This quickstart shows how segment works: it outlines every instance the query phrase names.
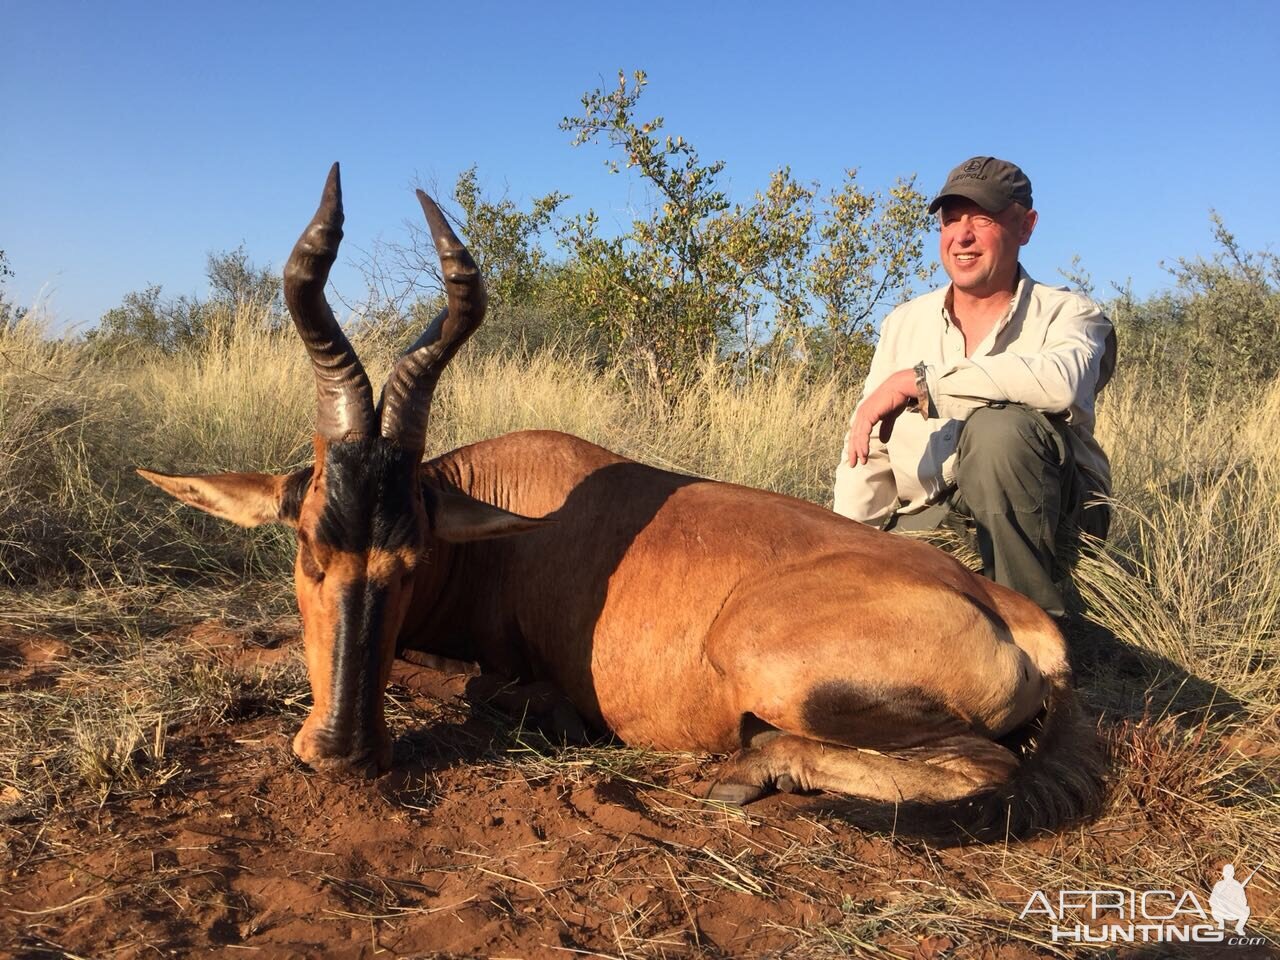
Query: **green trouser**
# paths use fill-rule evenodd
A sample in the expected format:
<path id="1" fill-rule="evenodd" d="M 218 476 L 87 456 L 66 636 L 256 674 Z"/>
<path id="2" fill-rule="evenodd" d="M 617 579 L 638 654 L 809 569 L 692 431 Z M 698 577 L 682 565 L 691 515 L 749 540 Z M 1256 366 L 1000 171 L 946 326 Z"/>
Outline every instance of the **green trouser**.
<path id="1" fill-rule="evenodd" d="M 1031 598 L 1053 616 L 1064 614 L 1063 596 L 1055 581 L 1055 564 L 1068 564 L 1078 548 L 1079 531 L 1105 538 L 1111 514 L 1106 504 L 1090 502 L 1091 490 L 1075 463 L 1064 420 L 1015 404 L 997 404 L 976 410 L 964 424 L 957 451 L 956 473 L 957 487 L 947 499 L 915 514 L 896 516 L 887 529 L 898 531 L 926 531 L 941 528 L 972 529 L 982 561 L 984 575 Z"/>

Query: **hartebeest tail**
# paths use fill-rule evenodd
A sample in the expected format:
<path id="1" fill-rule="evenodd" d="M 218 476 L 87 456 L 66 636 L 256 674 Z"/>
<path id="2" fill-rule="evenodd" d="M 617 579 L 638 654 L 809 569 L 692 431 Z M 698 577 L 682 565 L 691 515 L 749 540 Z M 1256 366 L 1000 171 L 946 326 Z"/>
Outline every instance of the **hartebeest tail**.
<path id="1" fill-rule="evenodd" d="M 609 730 L 631 745 L 729 755 L 709 796 L 745 803 L 776 789 L 816 789 L 890 803 L 927 803 L 981 836 L 1016 835 L 1088 815 L 1099 804 L 1101 763 L 1095 739 L 1074 701 L 1063 637 L 1032 601 L 977 575 L 934 547 L 877 531 L 795 498 L 658 470 L 563 433 L 535 431 L 492 438 L 421 463 L 433 391 L 449 360 L 484 318 L 485 294 L 479 268 L 432 200 L 418 194 L 441 261 L 447 306 L 393 368 L 377 403 L 363 367 L 325 300 L 324 289 L 343 232 L 342 194 L 335 164 L 317 210 L 285 266 L 285 299 L 313 365 L 317 391 L 315 462 L 291 474 L 164 475 L 141 470 L 147 479 L 191 505 L 241 524 L 284 523 L 297 529 L 296 585 L 313 706 L 292 747 L 309 765 L 336 773 L 377 775 L 393 761 L 382 705 L 392 660 L 408 650 L 476 663 L 493 678 L 555 688 L 563 695 L 551 711 L 577 710 L 576 726 Z"/>
<path id="2" fill-rule="evenodd" d="M 1019 762 L 1008 779 L 997 787 L 976 795 L 954 819 L 970 836 L 984 840 L 1022 837 L 1097 815 L 1104 799 L 1103 780 L 1105 761 L 1094 726 L 1081 710 L 1069 675 L 1052 676 L 1048 700 L 1043 713 L 1013 736 L 1007 745 Z"/>
<path id="3" fill-rule="evenodd" d="M 1028 655 L 1032 667 L 1040 673 L 1042 707 L 1033 716 L 1001 735 L 987 737 L 971 732 L 909 751 L 922 766 L 918 797 L 928 798 L 936 785 L 936 765 L 949 766 L 953 752 L 969 755 L 972 770 L 988 770 L 991 778 L 986 786 L 974 788 L 952 812 L 952 823 L 969 836 L 986 840 L 1018 838 L 1097 815 L 1104 798 L 1103 779 L 1106 763 L 1097 731 L 1077 700 L 1064 637 L 1054 622 L 1019 595 L 993 588 L 994 608 L 986 611 L 1007 629 L 1010 642 Z"/>
<path id="4" fill-rule="evenodd" d="M 1095 726 L 1082 711 L 1069 675 L 1055 679 L 1042 725 L 1030 755 L 1021 765 L 999 801 L 1008 812 L 1006 823 L 1013 835 L 1021 835 L 1099 814 L 1105 796 L 1103 776 L 1106 762 Z"/>

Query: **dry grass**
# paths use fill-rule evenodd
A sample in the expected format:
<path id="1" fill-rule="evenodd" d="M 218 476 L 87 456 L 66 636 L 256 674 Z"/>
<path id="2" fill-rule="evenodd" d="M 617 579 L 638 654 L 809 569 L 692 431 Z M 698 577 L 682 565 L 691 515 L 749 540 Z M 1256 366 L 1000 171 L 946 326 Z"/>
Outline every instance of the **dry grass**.
<path id="1" fill-rule="evenodd" d="M 827 898 L 834 890 L 778 885 L 777 870 L 799 861 L 822 873 L 855 870 L 880 884 L 868 900 L 848 903 L 841 924 L 794 931 L 800 955 L 899 954 L 880 945 L 886 931 L 912 941 L 922 928 L 961 946 L 1043 941 L 1044 930 L 1016 916 L 1029 890 L 1082 886 L 1202 886 L 1219 863 L 1265 860 L 1280 844 L 1280 784 L 1275 773 L 1280 716 L 1280 467 L 1272 451 L 1280 426 L 1280 383 L 1242 407 L 1231 396 L 1193 406 L 1187 389 L 1120 378 L 1103 398 L 1098 432 L 1115 463 L 1117 512 L 1111 543 L 1077 570 L 1081 602 L 1093 626 L 1073 637 L 1086 702 L 1100 715 L 1115 758 L 1110 806 L 1099 823 L 1041 842 L 937 849 L 891 836 L 911 884 L 853 863 L 844 844 L 776 845 L 745 860 L 693 851 L 672 854 L 668 884 L 692 897 L 709 884 L 735 884 L 755 896 Z M 36 318 L 0 340 L 0 584 L 0 639 L 42 633 L 67 643 L 67 662 L 55 685 L 0 689 L 0 810 L 11 816 L 154 790 L 181 776 L 166 745 L 186 724 L 223 722 L 256 711 L 298 716 L 307 698 L 298 662 L 256 674 L 232 670 L 165 635 L 215 615 L 242 626 L 290 617 L 291 537 L 277 530 L 240 531 L 176 506 L 133 477 L 135 464 L 163 470 L 288 469 L 308 460 L 313 397 L 309 372 L 294 339 L 266 333 L 259 317 L 243 312 L 225 317 L 216 349 L 132 366 L 93 364 L 78 345 L 49 340 Z M 832 382 L 806 383 L 796 375 L 742 380 L 711 363 L 678 401 L 669 404 L 578 358 L 542 353 L 528 359 L 461 356 L 442 382 L 428 444 L 432 452 L 526 426 L 566 430 L 654 464 L 825 501 L 852 393 Z M 687 759 L 615 748 L 561 749 L 516 726 L 479 749 L 490 776 L 564 782 L 623 782 L 662 815 L 687 817 L 700 829 L 734 831 L 746 814 L 673 802 L 687 786 Z M 662 954 L 665 920 L 619 909 L 617 955 Z M 366 361 L 375 380 L 391 358 L 371 340 Z M 429 806 L 434 790 L 427 782 L 401 794 Z M 1260 874 L 1257 888 L 1275 896 L 1275 881 Z M 392 723 L 412 723 L 392 699 Z"/>
<path id="2" fill-rule="evenodd" d="M 93 362 L 77 345 L 48 339 L 38 313 L 0 343 L 0 520 L 0 576 L 25 584 L 63 580 L 139 583 L 177 576 L 283 576 L 291 567 L 292 538 L 276 530 L 241 531 L 174 504 L 134 477 L 135 465 L 168 472 L 293 469 L 309 460 L 314 393 L 306 358 L 292 335 L 273 334 L 256 311 L 247 308 L 214 317 L 214 348 L 130 364 Z M 541 353 L 527 359 L 462 354 L 439 388 L 428 440 L 429 454 L 514 430 L 531 428 L 563 430 L 659 466 L 823 500 L 851 394 L 832 383 L 805 384 L 798 373 L 741 382 L 710 362 L 674 405 L 595 368 L 585 358 Z M 374 382 L 379 384 L 392 359 L 384 338 L 375 331 L 357 345 Z"/>
<path id="3" fill-rule="evenodd" d="M 245 672 L 221 663 L 210 650 L 181 636 L 181 627 L 228 610 L 243 625 L 263 621 L 264 607 L 278 606 L 278 598 L 252 600 L 220 590 L 144 587 L 41 594 L 26 591 L 1 593 L 0 652 L 8 653 L 14 637 L 38 637 L 57 651 L 46 670 L 0 691 L 0 789 L 10 790 L 0 818 L 157 790 L 184 770 L 166 754 L 172 732 L 186 726 L 235 722 L 265 711 L 300 717 L 310 697 L 300 657 L 270 669 Z M 0 666 L 9 666 L 15 657 L 5 656 Z"/>
<path id="4" fill-rule="evenodd" d="M 1276 636 L 1280 619 L 1280 464 L 1274 456 L 1274 438 L 1280 425 L 1280 383 L 1273 384 L 1244 414 L 1232 396 L 1206 407 L 1193 405 L 1185 391 L 1121 382 L 1115 394 L 1105 397 L 1100 436 L 1115 460 L 1117 519 L 1107 554 L 1083 564 L 1078 577 L 1092 617 L 1129 645 L 1203 678 L 1212 678 L 1224 694 L 1263 709 L 1278 705 Z"/>

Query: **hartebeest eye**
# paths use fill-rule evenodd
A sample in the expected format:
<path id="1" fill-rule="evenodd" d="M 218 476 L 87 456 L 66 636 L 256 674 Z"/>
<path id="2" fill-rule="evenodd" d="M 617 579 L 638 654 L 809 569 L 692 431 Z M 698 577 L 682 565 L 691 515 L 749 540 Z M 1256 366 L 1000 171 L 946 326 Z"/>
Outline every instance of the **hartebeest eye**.
<path id="1" fill-rule="evenodd" d="M 315 559 L 310 546 L 306 539 L 299 537 L 299 558 L 302 570 L 305 576 L 317 583 L 323 581 L 325 574 L 323 570 L 318 564 Z"/>

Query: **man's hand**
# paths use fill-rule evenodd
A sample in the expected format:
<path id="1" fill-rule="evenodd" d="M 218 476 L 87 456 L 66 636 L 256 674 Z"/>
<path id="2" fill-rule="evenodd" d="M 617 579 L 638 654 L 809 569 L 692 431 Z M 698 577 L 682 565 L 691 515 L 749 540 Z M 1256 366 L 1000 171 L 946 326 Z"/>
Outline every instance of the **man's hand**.
<path id="1" fill-rule="evenodd" d="M 860 404 L 851 424 L 848 436 L 849 462 L 852 467 L 866 463 L 869 455 L 871 431 L 877 423 L 881 423 L 880 438 L 883 443 L 889 440 L 896 419 L 909 402 L 917 398 L 915 370 L 908 368 L 892 374 Z"/>

